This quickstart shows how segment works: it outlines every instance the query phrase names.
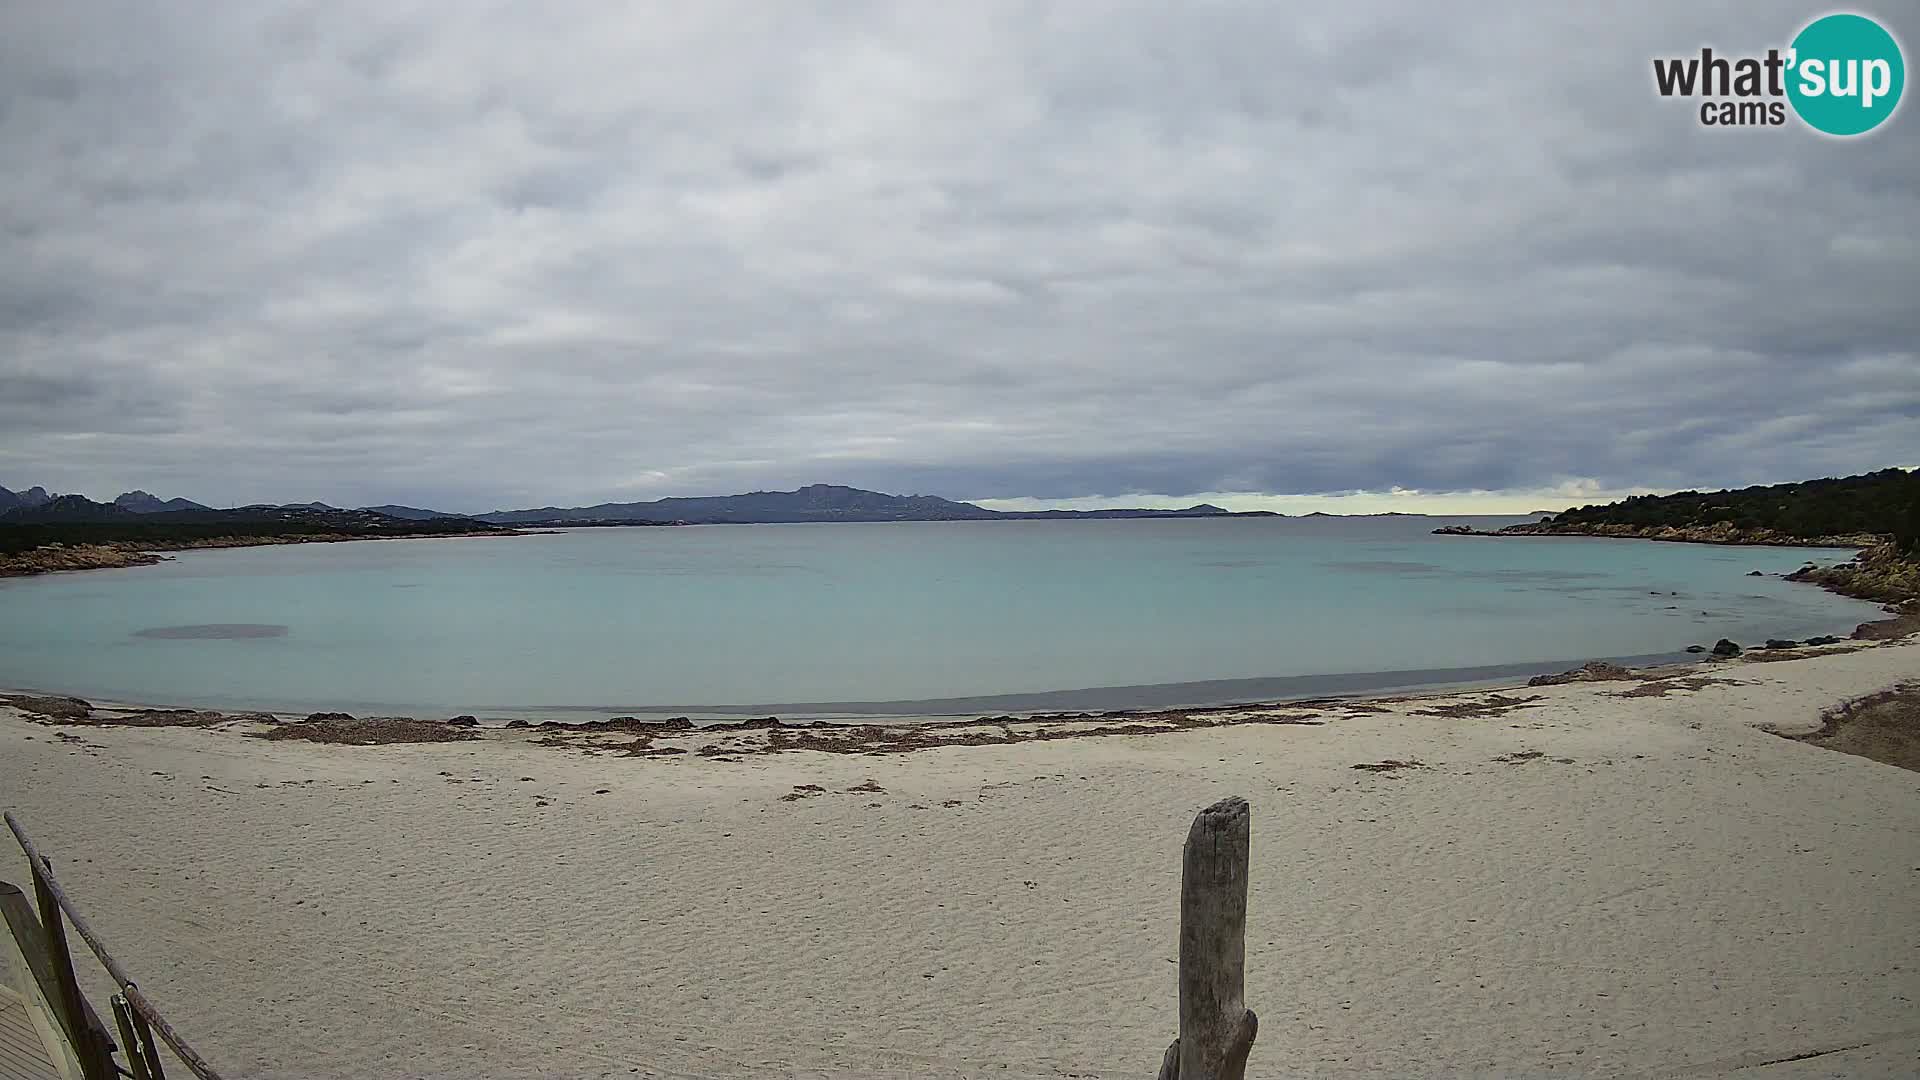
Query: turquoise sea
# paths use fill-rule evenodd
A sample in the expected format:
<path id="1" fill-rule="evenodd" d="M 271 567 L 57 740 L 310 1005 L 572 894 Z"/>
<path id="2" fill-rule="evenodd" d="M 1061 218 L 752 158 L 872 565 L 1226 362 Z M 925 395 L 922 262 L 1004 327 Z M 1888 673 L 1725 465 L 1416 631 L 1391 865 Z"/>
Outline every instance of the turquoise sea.
<path id="1" fill-rule="evenodd" d="M 1563 668 L 1593 658 L 1671 658 L 1690 643 L 1845 633 L 1878 608 L 1771 576 L 1837 553 L 1568 538 L 1494 539 L 1429 535 L 1438 523 L 1506 524 L 1515 518 L 1342 518 L 754 525 L 579 530 L 515 538 L 381 541 L 186 552 L 159 566 L 0 581 L 0 684 L 159 704 L 503 717 L 563 714 L 914 715 L 1201 704 L 1484 680 Z"/>

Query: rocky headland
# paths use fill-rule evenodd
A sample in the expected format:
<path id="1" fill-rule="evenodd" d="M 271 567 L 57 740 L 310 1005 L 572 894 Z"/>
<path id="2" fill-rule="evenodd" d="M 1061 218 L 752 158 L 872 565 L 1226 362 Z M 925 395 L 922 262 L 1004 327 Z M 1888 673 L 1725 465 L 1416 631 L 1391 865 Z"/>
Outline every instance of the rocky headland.
<path id="1" fill-rule="evenodd" d="M 1496 536 L 1576 536 L 1729 545 L 1852 548 L 1869 548 L 1888 540 L 1885 534 L 1858 533 L 1800 536 L 1765 527 L 1740 527 L 1724 521 L 1708 525 L 1639 525 L 1635 524 L 1544 521 L 1514 525 L 1497 530 L 1479 530 L 1463 525 L 1443 526 L 1432 531 L 1438 535 Z"/>
<path id="2" fill-rule="evenodd" d="M 23 576 L 70 571 L 123 568 L 156 564 L 171 558 L 161 552 L 310 543 L 330 543 L 400 537 L 347 533 L 316 533 L 312 534 L 215 536 L 189 539 L 87 543 L 55 542 L 13 553 L 0 554 L 0 577 Z M 528 535 L 523 530 L 494 530 L 488 531 L 410 532 L 403 535 L 409 539 Z"/>

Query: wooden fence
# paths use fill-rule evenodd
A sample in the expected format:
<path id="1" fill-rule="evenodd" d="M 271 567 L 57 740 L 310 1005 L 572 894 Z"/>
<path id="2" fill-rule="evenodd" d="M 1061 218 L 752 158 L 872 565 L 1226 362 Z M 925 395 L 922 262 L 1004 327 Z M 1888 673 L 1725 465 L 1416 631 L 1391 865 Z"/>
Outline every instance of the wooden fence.
<path id="1" fill-rule="evenodd" d="M 219 1074 L 179 1036 L 113 957 L 55 877 L 50 860 L 39 852 L 14 814 L 8 811 L 3 817 L 29 860 L 38 917 L 27 907 L 18 889 L 7 886 L 0 890 L 0 909 L 86 1080 L 116 1080 L 124 1075 L 139 1080 L 166 1080 L 158 1043 L 164 1042 L 181 1065 L 201 1080 L 220 1080 Z M 79 989 L 65 930 L 69 922 L 113 979 L 117 989 L 110 1000 L 122 1043 L 118 1047 Z M 114 1059 L 117 1051 L 127 1059 L 124 1067 Z"/>

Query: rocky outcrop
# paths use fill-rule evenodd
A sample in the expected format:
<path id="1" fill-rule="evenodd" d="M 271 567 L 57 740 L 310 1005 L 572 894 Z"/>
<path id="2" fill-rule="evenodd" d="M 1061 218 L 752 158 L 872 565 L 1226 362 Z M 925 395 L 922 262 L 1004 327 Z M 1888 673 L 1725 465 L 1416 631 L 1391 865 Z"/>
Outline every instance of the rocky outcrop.
<path id="1" fill-rule="evenodd" d="M 1889 605 L 1887 609 L 1892 618 L 1859 624 L 1849 637 L 1855 640 L 1869 641 L 1892 640 L 1920 632 L 1920 601 L 1914 601 L 1901 606 Z"/>
<path id="2" fill-rule="evenodd" d="M 1808 566 L 1787 575 L 1787 580 L 1812 582 L 1847 596 L 1890 603 L 1920 600 L 1920 560 L 1901 556 L 1891 543 L 1881 543 L 1860 552 L 1851 561 L 1826 567 Z"/>
<path id="3" fill-rule="evenodd" d="M 116 568 L 147 565 L 163 561 L 165 557 L 124 544 L 98 544 L 66 545 L 56 543 L 9 555 L 0 556 L 0 576 L 18 576 L 65 571 Z"/>
<path id="4" fill-rule="evenodd" d="M 85 720 L 91 715 L 92 707 L 89 702 L 75 697 L 48 695 L 0 695 L 0 704 L 14 708 L 30 715 L 49 719 L 68 720 Z"/>
<path id="5" fill-rule="evenodd" d="M 1743 651 L 1740 645 L 1728 639 L 1723 638 L 1716 642 L 1711 650 L 1711 654 L 1716 657 L 1728 658 L 1739 656 Z"/>
<path id="6" fill-rule="evenodd" d="M 1559 674 L 1541 675 L 1530 678 L 1527 685 L 1531 687 L 1554 685 L 1576 682 L 1632 680 L 1640 677 L 1629 669 L 1606 661 L 1591 661 L 1579 667 Z"/>
<path id="7" fill-rule="evenodd" d="M 1767 528 L 1741 528 L 1725 521 L 1711 525 L 1693 526 L 1639 526 L 1615 523 L 1578 523 L 1542 522 L 1509 526 L 1490 535 L 1568 535 L 1730 545 L 1755 545 L 1809 547 L 1871 547 L 1885 542 L 1888 537 L 1872 534 L 1849 534 L 1812 537 L 1802 537 Z"/>
<path id="8" fill-rule="evenodd" d="M 170 558 L 157 552 L 313 543 L 331 543 L 388 538 L 382 535 L 355 533 L 315 533 L 311 534 L 218 536 L 186 540 L 118 541 L 94 544 L 63 544 L 57 542 L 0 557 L 0 577 L 80 570 L 119 568 L 154 564 Z M 448 538 L 484 536 L 500 537 L 528 535 L 522 530 L 463 531 L 401 533 L 408 539 Z"/>
<path id="9" fill-rule="evenodd" d="M 361 746 L 459 741 L 476 739 L 476 733 L 435 721 L 424 721 L 406 717 L 374 717 L 358 719 L 343 713 L 315 713 L 303 720 L 250 734 L 254 737 L 278 741 L 293 740 L 332 744 Z"/>

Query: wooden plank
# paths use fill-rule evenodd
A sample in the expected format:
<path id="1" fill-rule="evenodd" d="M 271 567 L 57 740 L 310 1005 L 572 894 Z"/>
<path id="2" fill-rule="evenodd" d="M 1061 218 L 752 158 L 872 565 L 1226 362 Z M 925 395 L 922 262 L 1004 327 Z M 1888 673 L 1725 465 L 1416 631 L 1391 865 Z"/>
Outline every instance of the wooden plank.
<path id="1" fill-rule="evenodd" d="M 0 1001 L 0 1080 L 61 1080 L 61 1074 L 50 1055 L 50 1048 L 44 1044 L 40 1031 L 33 1023 L 23 1003 L 13 1000 Z"/>
<path id="2" fill-rule="evenodd" d="M 35 1070 L 48 1071 L 52 1069 L 51 1059 L 47 1055 L 36 1039 L 32 1044 L 12 1044 L 0 1043 L 0 1065 L 21 1072 Z"/>
<path id="3" fill-rule="evenodd" d="M 50 1059 L 38 1048 L 17 1048 L 0 1046 L 0 1076 L 13 1080 L 17 1078 L 29 1078 L 33 1080 L 59 1080 L 59 1075 Z"/>
<path id="4" fill-rule="evenodd" d="M 0 1045 L 40 1045 L 40 1031 L 22 1016 L 20 1023 L 16 1024 L 10 1020 L 4 1024 L 0 1024 Z"/>
<path id="5" fill-rule="evenodd" d="M 5 1006 L 0 1006 L 0 1039 L 11 1035 L 14 1041 L 21 1041 L 30 1037 L 37 1041 L 38 1037 L 37 1030 L 26 1015 L 24 1006 L 18 1003 L 10 1003 Z"/>
<path id="6" fill-rule="evenodd" d="M 1200 812 L 1193 822 L 1184 848 L 1178 969 L 1179 1034 L 1164 1056 L 1159 1075 L 1162 1080 L 1244 1080 L 1246 1061 L 1257 1031 L 1257 1018 L 1244 1004 L 1245 927 L 1250 855 L 1250 808 L 1242 798 L 1227 798 Z"/>

